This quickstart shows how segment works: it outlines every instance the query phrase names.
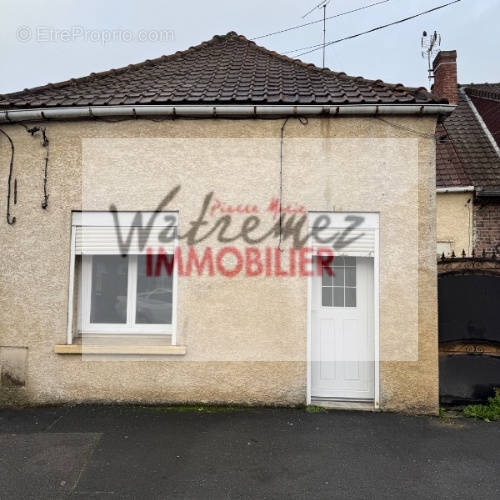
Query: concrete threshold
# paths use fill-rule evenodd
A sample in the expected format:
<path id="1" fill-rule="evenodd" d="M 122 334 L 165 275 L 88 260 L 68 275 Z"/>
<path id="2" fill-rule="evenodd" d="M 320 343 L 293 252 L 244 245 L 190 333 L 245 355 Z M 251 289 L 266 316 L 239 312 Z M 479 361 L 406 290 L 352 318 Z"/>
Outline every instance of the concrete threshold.
<path id="1" fill-rule="evenodd" d="M 318 399 L 312 398 L 311 403 L 312 405 L 328 409 L 347 410 L 369 411 L 372 412 L 379 411 L 375 407 L 373 401 L 342 401 L 338 400 Z"/>

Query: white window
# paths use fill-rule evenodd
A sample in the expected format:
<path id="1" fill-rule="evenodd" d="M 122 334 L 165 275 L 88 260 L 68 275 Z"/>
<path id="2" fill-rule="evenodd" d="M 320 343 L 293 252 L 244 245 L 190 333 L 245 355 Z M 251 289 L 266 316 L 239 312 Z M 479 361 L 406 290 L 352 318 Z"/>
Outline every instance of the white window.
<path id="1" fill-rule="evenodd" d="M 118 225 L 111 213 L 106 212 L 73 213 L 73 252 L 76 259 L 80 259 L 78 278 L 78 313 L 77 330 L 79 334 L 93 333 L 98 334 L 167 334 L 175 337 L 176 299 L 177 287 L 175 258 L 177 215 L 170 213 L 141 213 L 138 220 L 137 213 L 125 212 L 116 214 Z M 157 265 L 159 251 L 162 255 L 162 261 Z M 148 249 L 152 250 L 151 255 L 147 255 Z M 121 237 L 117 233 L 117 227 Z"/>

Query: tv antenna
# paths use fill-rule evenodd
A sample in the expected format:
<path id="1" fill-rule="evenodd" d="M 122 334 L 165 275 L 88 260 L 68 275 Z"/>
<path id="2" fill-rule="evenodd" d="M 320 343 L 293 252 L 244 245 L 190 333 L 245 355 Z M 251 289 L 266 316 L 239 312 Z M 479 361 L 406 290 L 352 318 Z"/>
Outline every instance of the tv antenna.
<path id="1" fill-rule="evenodd" d="M 324 0 L 318 4 L 303 15 L 302 18 L 303 19 L 313 12 L 318 9 L 323 9 L 323 48 L 322 67 L 325 68 L 325 60 L 326 38 L 326 10 L 328 5 L 330 4 L 331 0 Z"/>
<path id="2" fill-rule="evenodd" d="M 432 79 L 434 78 L 432 64 L 434 56 L 440 51 L 441 43 L 441 35 L 435 31 L 431 36 L 424 30 L 421 41 L 422 57 L 428 59 L 428 71 L 429 87 L 432 83 Z"/>

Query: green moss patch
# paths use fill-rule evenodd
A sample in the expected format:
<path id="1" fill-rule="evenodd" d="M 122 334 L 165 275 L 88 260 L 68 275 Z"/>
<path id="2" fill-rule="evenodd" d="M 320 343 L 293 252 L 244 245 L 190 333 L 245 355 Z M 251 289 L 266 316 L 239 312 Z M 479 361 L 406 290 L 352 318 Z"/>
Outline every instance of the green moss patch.
<path id="1" fill-rule="evenodd" d="M 324 408 L 319 406 L 309 405 L 310 406 L 306 406 L 306 412 L 309 413 L 324 413 L 328 411 Z"/>
<path id="2" fill-rule="evenodd" d="M 145 409 L 156 412 L 163 413 L 222 413 L 242 411 L 249 410 L 249 408 L 241 406 L 203 405 L 171 405 L 167 406 L 151 406 L 145 407 Z"/>
<path id="3" fill-rule="evenodd" d="M 488 422 L 491 421 L 500 420 L 500 388 L 495 388 L 495 396 L 488 398 L 488 404 L 470 405 L 465 407 L 463 411 L 463 416 L 471 418 L 478 418 Z"/>

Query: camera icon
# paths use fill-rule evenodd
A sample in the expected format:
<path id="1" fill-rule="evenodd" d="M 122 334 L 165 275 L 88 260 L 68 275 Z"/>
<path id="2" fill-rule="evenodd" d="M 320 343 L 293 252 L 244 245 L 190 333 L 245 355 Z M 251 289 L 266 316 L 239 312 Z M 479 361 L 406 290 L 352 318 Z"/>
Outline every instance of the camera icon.
<path id="1" fill-rule="evenodd" d="M 31 40 L 33 35 L 31 28 L 28 26 L 19 26 L 16 31 L 16 37 L 18 41 L 23 42 L 27 42 Z"/>

